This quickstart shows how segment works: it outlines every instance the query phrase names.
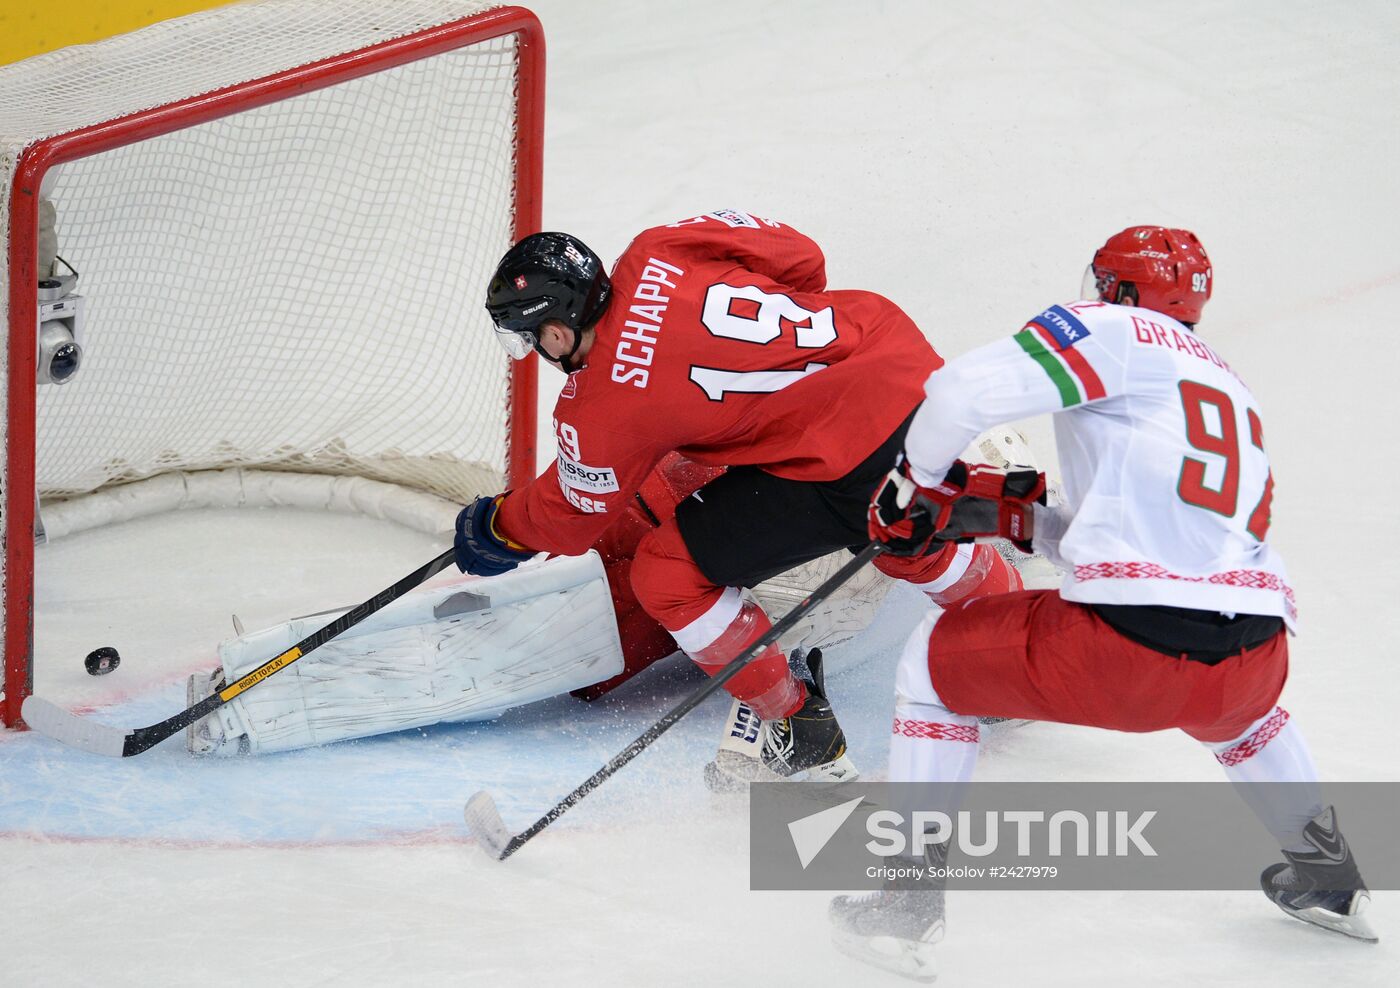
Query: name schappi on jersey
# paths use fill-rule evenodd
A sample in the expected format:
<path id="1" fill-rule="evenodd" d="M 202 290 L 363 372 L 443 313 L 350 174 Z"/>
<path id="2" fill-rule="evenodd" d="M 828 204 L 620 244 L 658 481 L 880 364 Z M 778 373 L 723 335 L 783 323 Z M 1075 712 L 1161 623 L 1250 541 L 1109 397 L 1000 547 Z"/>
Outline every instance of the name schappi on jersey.
<path id="1" fill-rule="evenodd" d="M 1014 337 L 1015 342 L 1044 370 L 1058 391 L 1063 408 L 1105 397 L 1106 393 L 1101 380 L 1085 356 L 1075 348 L 1077 343 L 1091 335 L 1086 325 L 1067 307 L 1055 305 L 1036 316 Z"/>

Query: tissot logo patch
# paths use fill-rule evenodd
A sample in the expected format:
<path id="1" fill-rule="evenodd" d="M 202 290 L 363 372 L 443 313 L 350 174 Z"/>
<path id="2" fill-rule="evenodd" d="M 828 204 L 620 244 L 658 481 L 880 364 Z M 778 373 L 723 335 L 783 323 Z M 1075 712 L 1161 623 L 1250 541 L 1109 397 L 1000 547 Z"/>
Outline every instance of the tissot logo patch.
<path id="1" fill-rule="evenodd" d="M 561 452 L 557 457 L 557 470 L 561 484 L 579 490 L 600 494 L 616 492 L 620 489 L 613 469 L 606 467 L 594 467 L 579 463 Z"/>

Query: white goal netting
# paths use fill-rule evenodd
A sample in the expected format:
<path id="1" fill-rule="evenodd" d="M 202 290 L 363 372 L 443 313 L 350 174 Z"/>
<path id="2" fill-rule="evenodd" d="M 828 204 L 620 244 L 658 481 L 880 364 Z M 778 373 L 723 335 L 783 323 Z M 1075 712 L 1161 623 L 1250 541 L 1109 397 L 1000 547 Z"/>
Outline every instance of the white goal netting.
<path id="1" fill-rule="evenodd" d="M 50 171 L 42 192 L 55 205 L 58 254 L 81 274 L 75 291 L 84 298 L 83 364 L 69 384 L 37 387 L 36 473 L 41 496 L 69 495 L 173 470 L 258 466 L 357 474 L 407 484 L 458 499 L 500 483 L 507 429 L 506 362 L 493 345 L 480 301 L 488 274 L 513 237 L 516 39 L 505 36 L 66 163 Z M 17 154 L 34 140 L 242 83 L 476 13 L 493 4 L 430 0 L 384 3 L 271 0 L 192 15 L 95 45 L 65 50 L 0 69 L 0 139 L 8 191 Z"/>
<path id="2" fill-rule="evenodd" d="M 7 249 L 0 270 L 0 318 L 9 330 L 0 384 L 8 414 L 0 418 L 0 493 L 7 521 L 3 572 L 5 693 L 0 718 L 13 724 L 29 673 L 33 546 L 26 524 L 36 491 L 61 529 L 188 504 L 280 503 L 309 489 L 288 474 L 336 476 L 308 496 L 320 507 L 363 508 L 397 519 L 379 481 L 439 508 L 501 489 L 513 446 L 518 468 L 533 445 L 531 377 L 513 379 L 481 303 L 494 265 L 521 231 L 538 220 L 539 122 L 543 50 L 536 21 L 521 10 L 473 0 L 254 0 L 158 24 L 126 35 L 0 67 L 0 225 Z M 83 348 L 81 365 L 67 384 L 37 384 L 28 364 L 40 328 L 39 281 L 77 271 L 70 327 Z M 249 480 L 249 469 L 278 471 L 274 481 Z"/>

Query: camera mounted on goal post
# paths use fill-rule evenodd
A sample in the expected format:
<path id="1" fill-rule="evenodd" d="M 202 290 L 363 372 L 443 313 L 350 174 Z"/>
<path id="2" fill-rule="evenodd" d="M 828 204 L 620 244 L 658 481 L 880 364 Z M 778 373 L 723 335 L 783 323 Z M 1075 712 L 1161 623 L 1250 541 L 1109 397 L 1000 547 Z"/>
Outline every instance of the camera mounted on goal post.
<path id="1" fill-rule="evenodd" d="M 40 217 L 38 269 L 41 273 L 37 281 L 36 385 L 63 385 L 72 379 L 81 366 L 83 354 L 83 320 L 85 299 L 74 292 L 79 278 L 77 270 L 57 253 L 56 211 L 52 201 L 46 198 L 40 202 Z M 40 496 L 35 489 L 34 537 L 36 546 L 45 543 L 47 538 L 42 518 Z M 59 264 L 67 273 L 60 273 Z"/>
<path id="2" fill-rule="evenodd" d="M 38 265 L 40 274 L 37 285 L 38 309 L 37 346 L 37 384 L 66 384 L 80 369 L 83 352 L 82 341 L 84 298 L 74 293 L 79 276 L 75 268 L 57 253 L 56 210 L 51 199 L 42 198 L 40 203 Z M 67 269 L 67 273 L 59 273 L 58 264 Z"/>

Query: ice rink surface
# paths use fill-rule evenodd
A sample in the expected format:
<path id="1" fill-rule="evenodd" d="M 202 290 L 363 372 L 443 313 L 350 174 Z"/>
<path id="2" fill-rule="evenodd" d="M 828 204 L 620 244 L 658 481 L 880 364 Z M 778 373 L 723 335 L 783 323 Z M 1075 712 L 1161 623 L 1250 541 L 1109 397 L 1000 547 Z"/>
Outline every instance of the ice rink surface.
<path id="1" fill-rule="evenodd" d="M 946 356 L 1012 332 L 1043 306 L 1075 296 L 1089 254 L 1112 232 L 1138 222 L 1194 228 L 1210 251 L 1218 281 L 1201 330 L 1259 397 L 1277 481 L 1273 533 L 1298 591 L 1303 621 L 1284 702 L 1307 733 L 1325 780 L 1395 780 L 1397 581 L 1387 560 L 1397 539 L 1393 312 L 1400 307 L 1400 126 L 1400 9 L 1385 2 L 1220 4 L 826 2 L 582 3 L 540 0 L 549 51 L 545 226 L 577 233 L 609 259 L 640 229 L 727 205 L 783 220 L 812 235 L 827 251 L 831 286 L 874 289 L 905 306 Z M 32 735 L 0 735 L 0 982 L 6 985 L 655 984 L 871 985 L 904 983 L 839 956 L 827 941 L 824 894 L 748 892 L 745 806 L 706 794 L 699 774 L 717 739 L 726 704 L 710 702 L 505 866 L 490 863 L 466 841 L 460 805 L 475 788 L 490 787 L 513 827 L 525 826 L 697 683 L 696 672 L 674 658 L 599 705 L 556 700 L 496 720 L 241 762 L 194 762 L 175 742 L 127 762 L 79 755 Z M 363 599 L 440 551 L 428 537 L 380 522 L 282 511 L 189 512 L 72 537 L 38 551 L 37 691 L 131 726 L 180 710 L 185 675 L 208 667 L 235 611 L 249 628 Z M 952 893 L 942 984 L 1392 985 L 1400 981 L 1396 897 L 1380 892 L 1371 914 L 1384 942 L 1371 948 L 1293 924 L 1256 893 Z M 1183 736 L 1126 736 L 1038 724 L 989 738 L 979 779 L 1219 779 L 1214 759 Z M 894 647 L 919 613 L 914 595 L 896 593 L 857 648 L 862 663 L 830 685 L 859 763 L 878 776 L 886 753 Z M 86 677 L 81 657 L 99 643 L 118 646 L 125 662 L 111 677 Z M 562 379 L 545 368 L 541 444 L 549 451 L 548 411 Z M 1053 449 L 1046 422 L 1026 427 L 1048 460 Z"/>

